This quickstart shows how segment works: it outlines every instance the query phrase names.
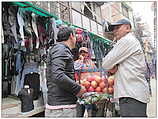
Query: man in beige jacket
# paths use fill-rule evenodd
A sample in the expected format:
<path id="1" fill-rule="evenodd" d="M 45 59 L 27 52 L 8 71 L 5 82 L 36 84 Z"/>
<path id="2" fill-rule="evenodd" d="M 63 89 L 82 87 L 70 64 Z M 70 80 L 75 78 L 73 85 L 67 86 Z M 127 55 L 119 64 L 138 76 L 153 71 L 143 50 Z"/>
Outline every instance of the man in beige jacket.
<path id="1" fill-rule="evenodd" d="M 106 56 L 103 60 L 103 65 L 102 63 L 103 68 L 107 69 L 111 69 L 114 68 L 113 73 L 115 73 L 115 77 L 114 92 L 114 98 L 119 99 L 120 112 L 122 117 L 147 117 L 146 113 L 147 105 L 148 101 L 149 103 L 149 89 L 147 81 L 145 78 L 145 74 L 147 69 L 144 56 L 143 51 L 139 42 L 134 36 L 131 32 L 131 23 L 126 19 L 122 19 L 110 25 L 111 30 L 112 29 L 115 39 L 117 43 L 115 44 L 113 48 Z"/>

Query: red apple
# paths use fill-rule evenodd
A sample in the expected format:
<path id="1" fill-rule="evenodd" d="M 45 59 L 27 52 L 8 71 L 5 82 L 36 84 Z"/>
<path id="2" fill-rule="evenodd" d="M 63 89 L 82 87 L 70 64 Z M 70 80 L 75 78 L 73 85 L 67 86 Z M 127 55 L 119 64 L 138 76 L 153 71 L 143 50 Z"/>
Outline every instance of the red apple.
<path id="1" fill-rule="evenodd" d="M 108 88 L 108 93 L 111 94 L 113 94 L 113 88 L 111 87 Z"/>
<path id="2" fill-rule="evenodd" d="M 102 82 L 101 81 L 101 77 L 97 76 L 95 76 L 95 81 L 98 83 Z"/>
<path id="3" fill-rule="evenodd" d="M 108 78 L 103 77 L 103 78 L 100 79 L 105 82 L 108 81 Z"/>
<path id="4" fill-rule="evenodd" d="M 87 91 L 86 87 L 83 92 L 86 93 Z"/>
<path id="5" fill-rule="evenodd" d="M 83 87 L 86 80 L 80 80 L 81 85 L 83 85 Z"/>
<path id="6" fill-rule="evenodd" d="M 87 81 L 87 79 L 85 78 L 81 81 Z"/>
<path id="7" fill-rule="evenodd" d="M 84 85 L 87 90 L 90 86 L 92 84 L 88 81 L 84 81 L 83 83 L 83 87 Z"/>
<path id="8" fill-rule="evenodd" d="M 97 87 L 97 82 L 96 81 L 92 81 L 91 84 L 92 87 L 95 88 Z"/>
<path id="9" fill-rule="evenodd" d="M 103 89 L 102 90 L 103 93 L 108 93 L 108 88 L 105 88 Z"/>
<path id="10" fill-rule="evenodd" d="M 82 79 L 81 81 L 80 79 L 80 84 L 84 86 L 84 83 L 88 80 L 86 79 Z"/>
<path id="11" fill-rule="evenodd" d="M 104 87 L 105 89 L 105 85 L 104 81 L 103 81 L 99 83 L 99 87 L 103 89 Z"/>
<path id="12" fill-rule="evenodd" d="M 89 87 L 88 92 L 94 92 L 94 88 L 90 86 L 90 89 Z"/>
<path id="13" fill-rule="evenodd" d="M 110 79 L 108 79 L 108 82 L 109 86 L 113 86 L 114 84 L 114 80 Z"/>
<path id="14" fill-rule="evenodd" d="M 111 76 L 108 78 L 108 82 L 109 86 L 113 86 L 114 84 L 114 78 L 115 77 Z"/>
<path id="15" fill-rule="evenodd" d="M 80 80 L 80 84 L 83 85 L 84 81 L 82 80 Z"/>
<path id="16" fill-rule="evenodd" d="M 97 92 L 101 92 L 101 88 L 99 87 L 98 87 L 94 90 Z"/>
<path id="17" fill-rule="evenodd" d="M 109 76 L 108 79 L 113 79 L 114 81 L 114 76 L 112 75 L 113 76 Z"/>
<path id="18" fill-rule="evenodd" d="M 104 77 L 102 77 L 101 80 L 104 81 L 107 79 Z"/>
<path id="19" fill-rule="evenodd" d="M 95 77 L 93 76 L 90 76 L 86 79 L 90 82 L 95 80 Z"/>

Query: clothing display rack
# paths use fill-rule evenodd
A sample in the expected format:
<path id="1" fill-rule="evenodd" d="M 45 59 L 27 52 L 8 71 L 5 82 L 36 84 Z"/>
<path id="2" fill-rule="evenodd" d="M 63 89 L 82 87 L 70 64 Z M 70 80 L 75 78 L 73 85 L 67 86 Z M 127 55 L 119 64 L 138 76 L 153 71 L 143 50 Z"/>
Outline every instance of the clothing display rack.
<path id="1" fill-rule="evenodd" d="M 17 5 L 22 8 L 28 11 L 31 11 L 38 15 L 48 17 L 52 17 L 56 19 L 56 20 L 60 19 L 58 17 L 54 15 L 49 13 L 46 11 L 42 9 L 37 7 L 37 6 L 34 5 L 29 2 L 13 2 L 12 1 L 13 5 Z M 101 40 L 103 42 L 108 44 L 108 45 L 113 41 L 104 38 L 104 37 L 99 35 L 92 32 L 90 32 L 90 35 L 94 37 L 99 38 L 99 40 Z M 63 21 L 63 23 L 73 27 L 80 28 L 86 30 L 86 29 L 75 25 L 67 22 L 65 21 Z"/>

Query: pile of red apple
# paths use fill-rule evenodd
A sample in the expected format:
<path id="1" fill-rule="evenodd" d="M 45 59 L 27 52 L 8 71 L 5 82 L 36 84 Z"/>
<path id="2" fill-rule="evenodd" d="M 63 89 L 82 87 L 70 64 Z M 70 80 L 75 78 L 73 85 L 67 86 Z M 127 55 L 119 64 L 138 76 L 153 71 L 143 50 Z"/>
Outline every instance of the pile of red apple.
<path id="1" fill-rule="evenodd" d="M 114 90 L 113 88 L 114 84 L 114 76 L 109 76 L 108 79 L 108 92 L 109 94 L 113 94 Z"/>
<path id="2" fill-rule="evenodd" d="M 109 79 L 104 78 L 100 78 L 102 77 L 95 75 L 91 75 L 93 76 L 88 76 L 88 77 L 83 79 L 82 81 L 81 79 L 81 85 L 84 86 L 86 90 L 84 91 L 87 92 L 92 92 L 105 93 L 112 94 L 113 92 L 114 78 L 112 77 L 107 78 Z"/>

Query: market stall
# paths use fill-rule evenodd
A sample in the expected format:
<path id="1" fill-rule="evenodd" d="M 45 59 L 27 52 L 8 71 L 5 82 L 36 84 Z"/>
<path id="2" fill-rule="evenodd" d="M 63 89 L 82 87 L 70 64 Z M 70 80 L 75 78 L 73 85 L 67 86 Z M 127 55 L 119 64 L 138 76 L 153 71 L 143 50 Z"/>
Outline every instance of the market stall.
<path id="1" fill-rule="evenodd" d="M 48 12 L 41 9 L 35 6 L 28 2 L 2 2 L 2 31 L 3 35 L 2 40 L 2 98 L 2 117 L 25 117 L 32 116 L 39 113 L 44 111 L 44 107 L 47 98 L 46 94 L 47 90 L 46 83 L 46 63 L 45 61 L 47 56 L 47 52 L 49 48 L 52 44 L 56 43 L 57 35 L 58 30 L 61 25 L 66 25 L 72 27 L 76 32 L 77 36 L 77 42 L 76 49 L 74 49 L 73 53 L 75 57 L 74 60 L 76 60 L 78 56 L 78 49 L 83 46 L 87 47 L 89 50 L 90 56 L 95 62 L 98 68 L 101 68 L 101 63 L 102 59 L 111 48 L 109 40 L 102 37 L 77 26 L 73 25 L 73 24 L 62 21 L 56 16 L 48 13 Z M 27 112 L 22 112 L 22 102 L 26 103 L 25 102 L 26 98 L 22 94 L 21 96 L 19 92 L 27 90 L 29 92 L 26 92 L 29 97 L 30 101 L 31 102 L 27 104 L 32 106 Z M 32 88 L 34 92 L 32 95 L 30 92 Z M 11 111 L 15 109 L 17 111 Z M 106 97 L 108 95 L 103 95 Z"/>

